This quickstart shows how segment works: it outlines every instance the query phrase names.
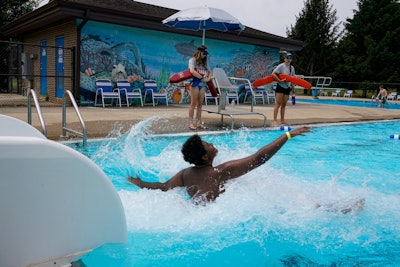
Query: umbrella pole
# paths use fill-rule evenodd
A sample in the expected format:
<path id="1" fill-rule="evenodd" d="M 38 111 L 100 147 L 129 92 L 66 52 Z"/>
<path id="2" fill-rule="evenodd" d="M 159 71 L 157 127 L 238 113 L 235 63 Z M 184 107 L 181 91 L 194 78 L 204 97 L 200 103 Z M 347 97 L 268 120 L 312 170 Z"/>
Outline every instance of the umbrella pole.
<path id="1" fill-rule="evenodd" d="M 203 28 L 202 41 L 202 45 L 205 45 L 205 32 L 206 26 L 205 28 L 206 24 L 206 22 L 204 19 L 203 24 Z"/>

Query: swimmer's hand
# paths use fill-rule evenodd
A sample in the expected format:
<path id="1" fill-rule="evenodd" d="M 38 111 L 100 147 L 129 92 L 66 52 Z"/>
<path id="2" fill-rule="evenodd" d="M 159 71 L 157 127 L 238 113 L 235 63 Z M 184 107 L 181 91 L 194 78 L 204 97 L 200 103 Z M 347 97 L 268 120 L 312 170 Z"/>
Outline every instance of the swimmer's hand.
<path id="1" fill-rule="evenodd" d="M 142 184 L 142 180 L 137 176 L 134 178 L 131 176 L 129 176 L 128 179 L 129 182 L 139 187 L 143 187 L 140 185 Z"/>
<path id="2" fill-rule="evenodd" d="M 313 132 L 311 128 L 306 126 L 304 126 L 299 128 L 298 128 L 290 131 L 291 138 L 292 137 L 294 137 L 299 135 L 304 136 L 306 135 L 303 133 L 309 132 Z"/>

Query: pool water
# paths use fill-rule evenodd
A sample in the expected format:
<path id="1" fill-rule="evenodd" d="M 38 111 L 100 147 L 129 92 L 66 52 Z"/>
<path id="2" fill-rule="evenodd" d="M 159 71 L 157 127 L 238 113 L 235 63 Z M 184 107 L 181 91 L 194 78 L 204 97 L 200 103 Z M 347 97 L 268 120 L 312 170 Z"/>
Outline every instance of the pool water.
<path id="1" fill-rule="evenodd" d="M 104 170 L 118 190 L 125 209 L 129 233 L 128 244 L 105 244 L 84 257 L 83 261 L 88 267 L 115 266 L 307 266 L 396 266 L 400 260 L 400 140 L 390 139 L 389 135 L 400 133 L 400 121 L 360 124 L 314 127 L 314 132 L 291 139 L 268 163 L 249 173 L 226 184 L 226 192 L 213 203 L 206 206 L 195 206 L 181 188 L 165 192 L 155 190 L 139 189 L 126 181 L 127 176 L 136 174 L 149 181 L 164 181 L 189 164 L 182 160 L 180 149 L 187 136 L 153 136 L 147 129 L 151 123 L 150 119 L 134 126 L 129 133 L 112 140 L 91 143 L 84 149 L 77 145 L 71 145 L 88 156 Z M 220 150 L 214 164 L 249 155 L 283 133 L 277 130 L 252 131 L 242 129 L 233 133 L 210 134 L 202 137 L 208 142 L 212 142 Z M 361 211 L 344 214 L 340 210 L 365 197 L 365 206 Z"/>
<path id="2" fill-rule="evenodd" d="M 366 101 L 358 100 L 348 100 L 322 99 L 296 99 L 296 102 L 306 103 L 321 104 L 337 105 L 352 106 L 356 107 L 375 108 L 380 108 L 382 107 L 378 107 L 378 103 L 377 102 L 373 102 L 370 100 Z M 400 104 L 396 102 L 392 101 L 388 101 L 384 106 L 385 109 L 393 109 L 400 110 Z"/>

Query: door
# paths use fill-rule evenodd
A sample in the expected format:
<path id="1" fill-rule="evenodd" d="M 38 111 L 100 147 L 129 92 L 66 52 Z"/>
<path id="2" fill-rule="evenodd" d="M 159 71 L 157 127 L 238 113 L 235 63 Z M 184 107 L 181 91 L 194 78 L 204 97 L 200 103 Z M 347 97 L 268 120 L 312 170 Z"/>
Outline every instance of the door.
<path id="1" fill-rule="evenodd" d="M 47 40 L 42 40 L 40 43 L 40 93 L 41 95 L 45 95 L 48 93 L 47 90 Z"/>
<path id="2" fill-rule="evenodd" d="M 56 85 L 55 84 L 56 89 L 56 97 L 58 98 L 62 98 L 64 93 L 64 37 L 62 36 L 56 38 L 56 81 L 55 79 Z"/>

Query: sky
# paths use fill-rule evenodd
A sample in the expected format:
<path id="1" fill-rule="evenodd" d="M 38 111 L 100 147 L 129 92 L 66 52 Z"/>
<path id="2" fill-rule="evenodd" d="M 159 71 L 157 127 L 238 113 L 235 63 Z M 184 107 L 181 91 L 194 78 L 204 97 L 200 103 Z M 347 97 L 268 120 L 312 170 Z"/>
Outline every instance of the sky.
<path id="1" fill-rule="evenodd" d="M 281 36 L 286 37 L 286 29 L 295 24 L 296 20 L 304 6 L 304 0 L 222 0 L 139 0 L 135 1 L 180 10 L 200 6 L 207 6 L 222 9 L 226 11 L 238 19 L 244 25 L 265 32 Z M 330 3 L 337 12 L 338 22 L 346 22 L 346 18 L 353 18 L 353 10 L 358 10 L 357 0 L 331 0 Z"/>

